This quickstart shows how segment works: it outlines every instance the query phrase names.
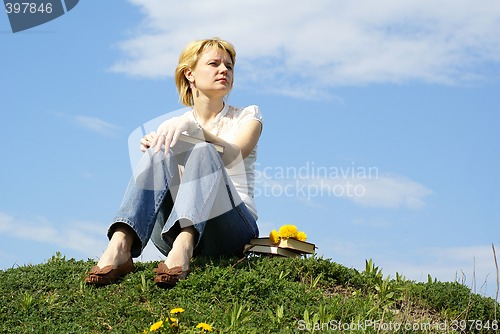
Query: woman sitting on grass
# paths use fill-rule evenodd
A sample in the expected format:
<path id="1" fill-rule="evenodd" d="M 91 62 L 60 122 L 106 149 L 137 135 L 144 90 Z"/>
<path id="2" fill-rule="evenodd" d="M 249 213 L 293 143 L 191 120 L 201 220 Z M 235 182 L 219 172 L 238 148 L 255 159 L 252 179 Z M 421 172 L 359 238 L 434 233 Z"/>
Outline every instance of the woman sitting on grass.
<path id="1" fill-rule="evenodd" d="M 244 246 L 250 239 L 258 236 L 257 214 L 253 198 L 254 165 L 256 158 L 257 145 L 262 129 L 262 116 L 257 106 L 239 108 L 227 105 L 224 100 L 233 87 L 233 71 L 236 53 L 233 46 L 225 40 L 214 38 L 190 43 L 181 53 L 175 73 L 175 80 L 181 102 L 192 109 L 181 116 L 171 118 L 161 124 L 156 131 L 148 134 L 141 139 L 140 148 L 144 153 L 127 188 L 122 204 L 108 231 L 109 244 L 95 267 L 94 266 L 85 279 L 88 284 L 100 286 L 115 282 L 135 269 L 131 258 L 140 256 L 150 237 L 156 247 L 167 257 L 155 270 L 156 274 L 155 281 L 158 286 L 171 287 L 190 273 L 190 260 L 194 255 L 217 256 L 241 254 Z M 187 153 L 184 162 L 171 152 L 181 133 L 197 137 L 224 147 L 223 155 L 219 154 L 213 145 L 204 142 L 196 145 Z"/>

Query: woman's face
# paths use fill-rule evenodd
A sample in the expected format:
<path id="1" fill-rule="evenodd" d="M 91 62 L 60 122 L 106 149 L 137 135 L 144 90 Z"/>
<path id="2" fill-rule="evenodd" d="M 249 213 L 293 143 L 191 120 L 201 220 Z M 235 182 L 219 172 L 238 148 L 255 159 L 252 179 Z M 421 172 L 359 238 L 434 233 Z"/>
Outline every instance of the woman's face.
<path id="1" fill-rule="evenodd" d="M 196 88 L 208 96 L 225 96 L 230 92 L 233 82 L 233 64 L 229 55 L 226 51 L 218 48 L 210 48 L 202 53 L 194 69 L 186 71 L 186 76 L 191 83 L 193 83 Z"/>

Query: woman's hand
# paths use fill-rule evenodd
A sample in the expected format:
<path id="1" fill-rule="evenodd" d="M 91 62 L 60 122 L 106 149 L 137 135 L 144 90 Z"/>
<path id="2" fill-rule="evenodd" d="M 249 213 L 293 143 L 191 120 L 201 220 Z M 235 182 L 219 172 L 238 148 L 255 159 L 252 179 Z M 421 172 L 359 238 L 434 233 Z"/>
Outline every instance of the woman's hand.
<path id="1" fill-rule="evenodd" d="M 140 145 L 140 149 L 143 153 L 144 152 L 151 147 L 151 144 L 156 137 L 157 136 L 156 132 L 153 131 L 148 134 L 145 135 L 140 141 L 141 147 Z"/>
<path id="2" fill-rule="evenodd" d="M 155 152 L 160 152 L 162 145 L 165 145 L 165 154 L 168 154 L 169 149 L 175 145 L 181 133 L 185 131 L 189 131 L 195 124 L 191 121 L 187 115 L 183 115 L 178 117 L 174 117 L 165 121 L 159 126 L 155 135 L 150 142 L 150 147 L 155 147 Z"/>

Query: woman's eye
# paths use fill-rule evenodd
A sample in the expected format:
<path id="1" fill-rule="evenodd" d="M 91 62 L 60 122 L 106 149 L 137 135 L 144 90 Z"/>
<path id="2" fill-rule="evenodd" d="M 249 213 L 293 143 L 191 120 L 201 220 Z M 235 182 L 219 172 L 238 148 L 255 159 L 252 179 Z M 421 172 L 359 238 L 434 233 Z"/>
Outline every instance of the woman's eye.
<path id="1" fill-rule="evenodd" d="M 220 63 L 213 61 L 208 63 L 209 66 L 217 67 L 221 65 L 223 63 Z M 232 70 L 233 69 L 233 65 L 231 64 L 224 64 L 224 65 L 228 70 Z"/>

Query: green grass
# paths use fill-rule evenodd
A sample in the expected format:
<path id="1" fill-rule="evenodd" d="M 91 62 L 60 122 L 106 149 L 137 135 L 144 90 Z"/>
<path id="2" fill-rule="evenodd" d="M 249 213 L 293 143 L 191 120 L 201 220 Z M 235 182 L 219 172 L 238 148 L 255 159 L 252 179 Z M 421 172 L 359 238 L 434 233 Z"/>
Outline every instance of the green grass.
<path id="1" fill-rule="evenodd" d="M 400 324 L 400 330 L 388 330 L 384 333 L 449 333 L 441 327 L 431 328 L 429 324 L 456 328 L 458 334 L 461 325 L 468 332 L 494 333 L 496 328 L 496 309 L 499 305 L 492 299 L 470 293 L 470 288 L 455 282 L 438 282 L 416 283 L 396 274 L 396 278 L 384 277 L 371 260 L 366 262 L 366 269 L 361 272 L 321 258 L 294 259 L 263 257 L 253 257 L 240 262 L 235 258 L 214 260 L 199 258 L 193 260 L 191 275 L 171 290 L 158 289 L 153 283 L 155 262 L 136 263 L 137 272 L 129 275 L 120 283 L 101 288 L 88 287 L 84 283 L 84 278 L 94 261 L 68 260 L 58 254 L 44 264 L 14 268 L 0 272 L 0 333 L 142 333 L 156 322 L 173 316 L 179 320 L 179 327 L 172 327 L 167 321 L 158 332 L 200 333 L 202 329 L 194 329 L 199 322 L 209 323 L 217 333 L 298 333 L 302 332 L 359 333 L 376 333 Z M 180 307 L 186 311 L 170 316 L 169 310 Z M 335 331 L 339 327 L 347 330 Z"/>

